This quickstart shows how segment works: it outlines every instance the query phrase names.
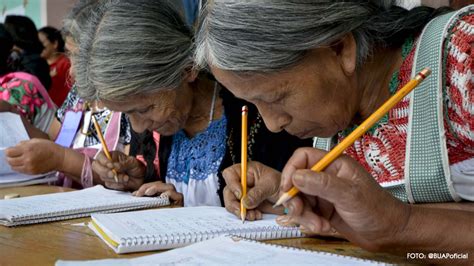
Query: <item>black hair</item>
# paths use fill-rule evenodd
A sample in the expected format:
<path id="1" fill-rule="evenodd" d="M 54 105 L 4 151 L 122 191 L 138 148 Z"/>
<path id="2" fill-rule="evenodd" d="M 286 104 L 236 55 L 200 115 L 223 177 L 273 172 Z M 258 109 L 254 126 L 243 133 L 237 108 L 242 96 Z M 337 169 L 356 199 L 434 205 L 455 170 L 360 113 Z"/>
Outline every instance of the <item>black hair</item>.
<path id="1" fill-rule="evenodd" d="M 8 67 L 7 61 L 11 53 L 11 48 L 12 50 L 13 44 L 12 38 L 11 36 L 2 23 L 0 23 L 0 76 L 5 74 L 9 72 Z"/>
<path id="2" fill-rule="evenodd" d="M 154 161 L 156 156 L 157 151 L 157 147 L 153 137 L 153 132 L 147 130 L 142 133 L 138 133 L 131 129 L 130 155 L 131 156 L 142 155 L 146 163 L 146 171 L 144 181 L 145 183 L 155 181 L 157 180 L 157 176 L 156 171 L 160 169 L 155 169 L 154 165 Z M 160 173 L 162 175 L 164 174 Z"/>
<path id="3" fill-rule="evenodd" d="M 53 43 L 57 42 L 57 52 L 64 52 L 64 46 L 65 44 L 60 31 L 59 30 L 55 28 L 50 26 L 46 26 L 46 27 L 41 28 L 38 32 L 45 34 L 46 38 L 52 43 Z"/>
<path id="4" fill-rule="evenodd" d="M 25 16 L 15 15 L 8 15 L 5 19 L 4 23 L 5 27 L 12 36 L 14 45 L 22 49 L 32 53 L 39 53 L 43 50 L 43 46 L 38 38 L 38 33 L 35 25 L 31 19 Z"/>

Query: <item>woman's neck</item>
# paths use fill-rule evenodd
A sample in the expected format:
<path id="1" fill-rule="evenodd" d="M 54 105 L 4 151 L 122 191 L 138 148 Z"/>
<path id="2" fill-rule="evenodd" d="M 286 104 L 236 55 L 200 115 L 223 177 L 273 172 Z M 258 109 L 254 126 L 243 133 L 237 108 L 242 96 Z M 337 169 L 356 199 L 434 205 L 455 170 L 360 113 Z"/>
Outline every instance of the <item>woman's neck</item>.
<path id="1" fill-rule="evenodd" d="M 50 65 L 54 63 L 61 57 L 61 53 L 55 53 L 53 54 L 47 59 L 47 63 Z"/>
<path id="2" fill-rule="evenodd" d="M 358 86 L 363 92 L 361 96 L 361 101 L 359 110 L 354 122 L 355 124 L 359 124 L 362 122 L 379 108 L 390 96 L 389 86 L 393 73 L 399 69 L 403 61 L 401 53 L 401 48 L 388 48 L 375 51 L 373 56 L 367 59 L 363 66 L 358 72 Z"/>
<path id="3" fill-rule="evenodd" d="M 215 82 L 205 78 L 200 78 L 190 85 L 193 92 L 192 109 L 185 125 L 184 130 L 188 136 L 192 138 L 197 134 L 207 129 L 209 122 L 222 116 L 223 110 L 222 100 L 219 96 L 218 89 L 215 88 Z M 211 112 L 211 108 L 213 108 L 213 118 L 210 117 Z"/>

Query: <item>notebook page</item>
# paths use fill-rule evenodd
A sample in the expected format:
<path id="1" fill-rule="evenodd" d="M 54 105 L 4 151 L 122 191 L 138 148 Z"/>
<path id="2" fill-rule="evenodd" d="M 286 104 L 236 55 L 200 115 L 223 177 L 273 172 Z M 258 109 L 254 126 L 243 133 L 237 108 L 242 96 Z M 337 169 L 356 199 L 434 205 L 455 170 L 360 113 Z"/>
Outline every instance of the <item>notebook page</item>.
<path id="1" fill-rule="evenodd" d="M 61 215 L 76 213 L 88 213 L 104 209 L 116 208 L 120 206 L 139 205 L 144 205 L 161 201 L 164 199 L 153 197 L 133 197 L 131 193 L 105 189 L 102 185 L 98 185 L 94 187 L 76 191 L 35 196 L 6 200 L 0 200 L 0 220 L 18 220 L 31 218 L 50 217 L 62 212 Z"/>
<path id="2" fill-rule="evenodd" d="M 244 223 L 222 207 L 216 207 L 205 206 L 201 207 L 189 207 L 179 208 L 150 210 L 111 214 L 96 214 L 92 215 L 92 219 L 102 228 L 107 235 L 117 242 L 122 238 L 144 237 L 152 235 L 159 236 L 164 235 L 187 234 L 191 234 L 199 232 L 207 232 L 230 229 L 237 231 L 245 229 L 269 228 L 278 226 L 275 221 L 276 215 L 264 215 L 262 220 Z"/>
<path id="3" fill-rule="evenodd" d="M 16 114 L 8 112 L 0 112 L 0 175 L 10 173 L 15 173 L 10 167 L 6 161 L 6 157 L 4 151 L 6 148 L 14 146 L 21 141 L 30 139 L 25 129 L 20 116 Z"/>
<path id="4" fill-rule="evenodd" d="M 244 240 L 234 237 L 224 236 L 213 239 L 170 251 L 147 256 L 129 259 L 113 259 L 89 261 L 58 261 L 55 266 L 91 266 L 108 265 L 129 266 L 140 265 L 226 265 L 232 264 L 245 265 L 251 264 L 258 265 L 351 265 L 355 266 L 362 265 L 383 265 L 382 263 L 345 256 L 322 252 L 316 252 L 304 250 L 264 244 L 259 242 Z"/>

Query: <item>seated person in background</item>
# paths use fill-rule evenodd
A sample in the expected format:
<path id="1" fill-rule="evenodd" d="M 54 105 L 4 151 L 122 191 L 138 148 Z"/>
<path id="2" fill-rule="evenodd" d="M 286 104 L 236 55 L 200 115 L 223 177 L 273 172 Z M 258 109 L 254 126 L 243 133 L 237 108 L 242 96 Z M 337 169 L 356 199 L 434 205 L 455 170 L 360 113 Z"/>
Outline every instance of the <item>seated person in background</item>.
<path id="1" fill-rule="evenodd" d="M 10 68 L 15 71 L 20 71 L 30 73 L 38 78 L 46 89 L 49 90 L 51 83 L 51 78 L 49 74 L 49 65 L 40 55 L 43 49 L 42 45 L 38 38 L 38 33 L 35 25 L 32 20 L 25 16 L 13 15 L 8 15 L 5 19 L 4 25 L 7 31 L 9 32 L 13 39 L 13 44 L 14 48 L 9 60 Z"/>
<path id="2" fill-rule="evenodd" d="M 344 155 L 319 174 L 308 169 L 326 153 L 317 149 L 299 149 L 290 159 L 281 175 L 262 165 L 248 167 L 249 173 L 258 173 L 258 181 L 248 190 L 258 190 L 261 197 L 250 206 L 244 201 L 245 206 L 258 210 L 258 203 L 276 198 L 266 196 L 288 191 L 294 185 L 302 192 L 286 203 L 290 214 L 277 220 L 281 225 L 298 224 L 306 233 L 329 233 L 332 227 L 345 237 L 367 249 L 403 253 L 416 251 L 443 252 L 474 252 L 474 204 L 453 202 L 462 200 L 474 201 L 474 49 L 474 6 L 452 14 L 445 8 L 436 10 L 426 7 L 417 7 L 409 11 L 397 6 L 395 1 L 237 1 L 215 0 L 206 6 L 196 42 L 196 62 L 203 67 L 210 68 L 215 77 L 237 96 L 256 104 L 266 124 L 275 132 L 284 130 L 301 137 L 317 136 L 316 142 L 326 149 L 330 146 L 329 137 L 338 143 L 413 78 L 413 74 L 430 64 L 434 73 L 398 104 L 380 121 L 345 151 Z M 239 165 L 225 172 L 227 186 L 226 207 L 233 213 L 239 208 L 240 178 Z M 419 35 L 432 20 L 429 29 L 429 41 Z M 437 203 L 429 206 L 409 203 Z M 418 98 L 420 90 L 427 93 Z"/>
<path id="3" fill-rule="evenodd" d="M 25 119 L 24 123 L 31 137 L 36 137 L 47 138 L 46 132 L 48 132 L 51 122 L 54 118 L 56 108 L 54 104 L 51 100 L 46 90 L 39 80 L 33 75 L 23 72 L 17 72 L 11 69 L 7 63 L 13 47 L 13 41 L 10 35 L 6 30 L 3 24 L 0 24 L 0 100 L 2 104 L 0 111 L 9 111 L 19 113 Z"/>
<path id="4" fill-rule="evenodd" d="M 52 80 L 51 87 L 49 90 L 50 97 L 57 106 L 61 106 L 63 103 L 70 90 L 72 82 L 69 77 L 70 60 L 64 55 L 64 41 L 60 31 L 52 27 L 44 27 L 39 30 L 38 37 L 44 48 L 41 54 L 42 58 L 46 59 L 50 67 L 50 75 Z"/>
<path id="5" fill-rule="evenodd" d="M 103 183 L 91 169 L 91 162 L 101 146 L 98 136 L 90 117 L 91 114 L 96 118 L 107 141 L 114 143 L 116 149 L 127 152 L 131 137 L 128 119 L 122 114 L 100 107 L 96 101 L 87 102 L 78 97 L 74 85 L 65 102 L 57 111 L 56 116 L 51 125 L 49 133 L 50 139 L 56 139 L 62 125 L 71 123 L 69 113 L 81 113 L 82 125 L 77 124 L 77 132 L 72 142 L 63 147 L 49 140 L 34 139 L 23 142 L 16 146 L 6 150 L 8 161 L 14 170 L 28 174 L 40 174 L 55 171 L 61 172 L 58 184 L 69 187 L 81 188 Z M 77 52 L 76 44 L 81 30 L 88 18 L 89 10 L 93 9 L 96 1 L 82 0 L 72 10 L 65 19 L 63 32 L 66 42 L 66 48 L 71 55 Z M 74 76 L 74 64 L 72 64 L 70 75 Z"/>
<path id="6" fill-rule="evenodd" d="M 79 52 L 74 58 L 79 95 L 87 99 L 98 99 L 111 110 L 124 112 L 129 116 L 132 127 L 137 132 L 145 132 L 148 136 L 139 152 L 154 160 L 155 169 L 148 163 L 148 168 L 153 170 L 151 178 L 159 181 L 148 183 L 140 187 L 135 185 L 147 179 L 145 165 L 134 157 L 113 151 L 113 164 L 101 152 L 92 165 L 108 187 L 126 190 L 137 190 L 134 194 L 139 196 L 166 193 L 174 200 L 187 206 L 222 206 L 222 190 L 225 184 L 220 174 L 221 170 L 240 161 L 241 108 L 246 102 L 237 99 L 205 72 L 199 73 L 193 70 L 193 35 L 180 16 L 167 1 L 151 0 L 100 1 L 100 7 L 92 11 L 90 23 L 81 35 Z M 249 159 L 261 161 L 280 170 L 296 148 L 311 145 L 310 140 L 300 140 L 284 132 L 276 134 L 269 132 L 254 106 L 249 106 Z M 112 168 L 117 170 L 120 182 L 116 183 L 113 178 Z M 159 148 L 153 142 L 153 135 L 160 134 Z M 130 180 L 141 180 L 131 184 Z"/>

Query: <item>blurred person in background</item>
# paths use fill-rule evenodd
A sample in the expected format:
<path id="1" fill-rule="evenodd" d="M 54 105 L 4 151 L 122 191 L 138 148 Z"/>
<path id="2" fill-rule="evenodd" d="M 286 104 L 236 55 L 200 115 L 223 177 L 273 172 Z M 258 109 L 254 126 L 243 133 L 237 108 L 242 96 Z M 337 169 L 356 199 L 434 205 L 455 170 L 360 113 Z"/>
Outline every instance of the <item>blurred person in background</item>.
<path id="1" fill-rule="evenodd" d="M 57 106 L 61 106 L 69 92 L 71 88 L 72 81 L 69 80 L 70 60 L 64 55 L 64 48 L 65 44 L 60 31 L 53 27 L 48 26 L 40 29 L 38 33 L 38 37 L 44 48 L 41 53 L 41 57 L 45 59 L 49 65 L 50 69 L 49 73 L 50 73 L 52 83 L 49 92 L 51 98 Z"/>
<path id="2" fill-rule="evenodd" d="M 51 83 L 51 78 L 49 74 L 49 66 L 45 60 L 40 55 L 43 49 L 43 46 L 39 40 L 37 30 L 32 20 L 25 16 L 13 15 L 8 15 L 5 19 L 4 26 L 11 36 L 13 41 L 13 49 L 8 63 L 13 70 L 26 72 L 36 76 L 47 90 L 49 90 Z"/>

